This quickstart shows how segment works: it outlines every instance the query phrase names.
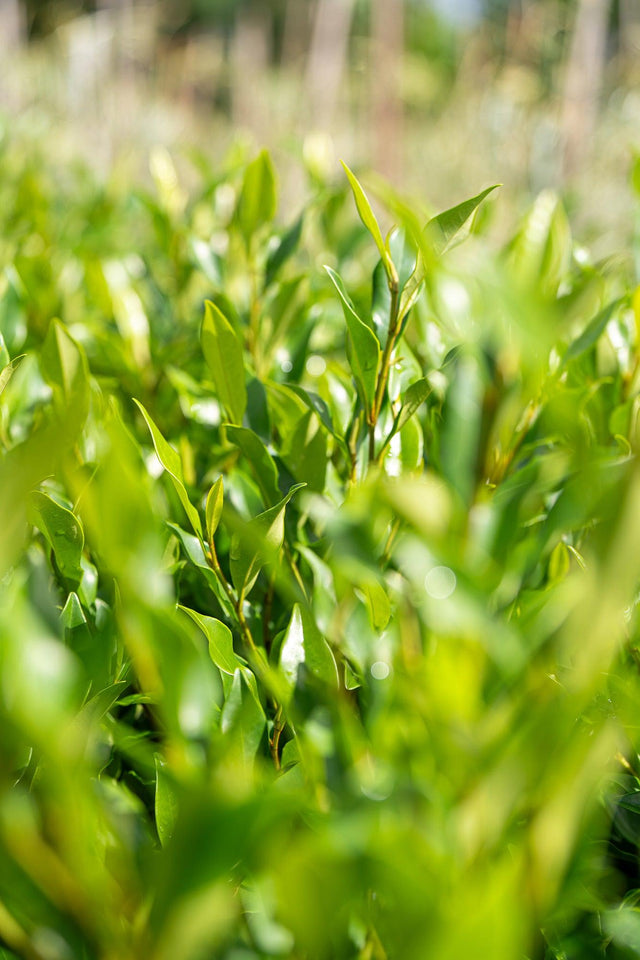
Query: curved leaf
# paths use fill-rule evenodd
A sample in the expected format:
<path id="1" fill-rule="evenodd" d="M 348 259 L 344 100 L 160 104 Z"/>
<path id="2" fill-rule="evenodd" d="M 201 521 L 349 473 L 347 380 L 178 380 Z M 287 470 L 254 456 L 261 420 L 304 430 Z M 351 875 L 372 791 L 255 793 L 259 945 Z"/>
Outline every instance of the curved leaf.
<path id="1" fill-rule="evenodd" d="M 375 334 L 359 317 L 339 275 L 328 266 L 324 266 L 338 292 L 341 300 L 349 334 L 349 361 L 355 379 L 362 396 L 368 414 L 372 409 L 374 404 L 381 355 L 380 344 Z"/>
<path id="2" fill-rule="evenodd" d="M 192 526 L 197 535 L 202 539 L 202 527 L 199 515 L 197 510 L 190 501 L 184 482 L 180 457 L 176 450 L 167 442 L 142 404 L 134 397 L 134 401 L 141 412 L 149 429 L 156 454 L 161 464 L 170 476 L 177 494 Z"/>
<path id="3" fill-rule="evenodd" d="M 230 629 L 221 621 L 209 616 L 202 614 L 183 605 L 179 605 L 179 609 L 189 616 L 203 632 L 208 641 L 209 654 L 214 664 L 223 672 L 232 676 L 236 670 L 242 663 L 236 655 L 233 648 L 233 638 Z"/>

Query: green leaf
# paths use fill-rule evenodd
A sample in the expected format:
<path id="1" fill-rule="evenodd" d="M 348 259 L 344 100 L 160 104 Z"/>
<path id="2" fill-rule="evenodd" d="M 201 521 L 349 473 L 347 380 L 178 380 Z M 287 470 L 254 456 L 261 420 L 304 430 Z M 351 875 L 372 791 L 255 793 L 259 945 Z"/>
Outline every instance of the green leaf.
<path id="1" fill-rule="evenodd" d="M 81 429 L 89 411 L 90 391 L 88 367 L 84 351 L 70 335 L 65 326 L 55 318 L 50 325 L 41 350 L 40 361 L 43 377 L 52 389 L 55 403 L 60 413 L 64 415 L 64 421 L 70 432 Z"/>
<path id="2" fill-rule="evenodd" d="M 321 493 L 324 489 L 327 466 L 327 444 L 326 433 L 321 428 L 319 419 L 313 411 L 307 410 L 297 421 L 292 430 L 283 437 L 280 454 L 284 463 L 295 479 L 306 484 L 310 490 Z"/>
<path id="3" fill-rule="evenodd" d="M 616 946 L 631 951 L 631 956 L 638 956 L 640 952 L 640 910 L 630 905 L 622 904 L 616 909 L 610 909 L 605 912 L 603 917 L 605 930 L 608 936 L 611 937 Z"/>
<path id="4" fill-rule="evenodd" d="M 270 156 L 267 150 L 262 150 L 254 160 L 247 166 L 238 203 L 237 214 L 238 225 L 248 246 L 256 231 L 274 218 L 277 206 L 276 185 L 275 174 Z"/>
<path id="5" fill-rule="evenodd" d="M 380 344 L 375 334 L 358 316 L 341 279 L 329 266 L 324 266 L 340 296 L 348 329 L 349 339 L 349 360 L 354 377 L 361 393 L 367 414 L 372 410 L 374 403 L 381 355 Z"/>
<path id="6" fill-rule="evenodd" d="M 68 596 L 67 600 L 61 612 L 61 621 L 64 627 L 68 629 L 73 629 L 87 623 L 87 619 L 82 608 L 79 598 L 75 592 L 71 592 Z"/>
<path id="7" fill-rule="evenodd" d="M 315 412 L 323 425 L 329 433 L 337 442 L 345 454 L 348 456 L 348 449 L 344 438 L 339 434 L 334 426 L 331 413 L 325 401 L 315 393 L 304 388 L 296 384 L 288 384 L 287 389 L 295 393 L 305 404 L 310 409 Z"/>
<path id="8" fill-rule="evenodd" d="M 385 443 L 385 447 L 392 436 L 400 430 L 413 416 L 427 398 L 432 389 L 429 382 L 425 377 L 410 385 L 405 392 L 402 398 L 402 406 L 396 418 L 391 432 Z"/>
<path id="9" fill-rule="evenodd" d="M 185 531 L 176 524 L 169 522 L 167 525 L 177 536 L 190 563 L 199 570 L 218 601 L 225 614 L 232 616 L 233 610 L 227 597 L 216 575 L 206 559 L 201 540 Z"/>
<path id="10" fill-rule="evenodd" d="M 281 492 L 278 485 L 278 473 L 276 464 L 263 443 L 254 431 L 247 428 L 230 425 L 225 425 L 228 439 L 239 448 L 251 467 L 263 497 L 266 506 L 275 505 L 281 498 Z"/>
<path id="11" fill-rule="evenodd" d="M 570 555 L 566 544 L 562 540 L 556 544 L 549 558 L 547 575 L 548 585 L 554 585 L 565 579 L 570 569 Z"/>
<path id="12" fill-rule="evenodd" d="M 295 222 L 291 228 L 284 234 L 277 245 L 268 255 L 265 272 L 265 287 L 269 287 L 272 284 L 281 268 L 292 255 L 298 246 L 302 231 L 303 221 L 302 214 Z"/>
<path id="13" fill-rule="evenodd" d="M 233 676 L 236 670 L 242 663 L 236 655 L 233 648 L 233 638 L 230 629 L 222 622 L 212 617 L 201 614 L 187 607 L 179 605 L 179 609 L 188 615 L 197 625 L 201 629 L 208 641 L 209 652 L 212 662 L 223 672 Z"/>
<path id="14" fill-rule="evenodd" d="M 123 681 L 118 681 L 101 690 L 87 701 L 78 715 L 78 720 L 80 724 L 88 725 L 99 721 L 106 716 L 115 703 L 119 701 L 120 695 L 127 687 L 127 683 Z"/>
<path id="15" fill-rule="evenodd" d="M 423 435 L 421 425 L 414 415 L 406 419 L 401 428 L 393 434 L 388 447 L 384 461 L 384 468 L 386 473 L 391 476 L 397 476 L 415 470 L 421 466 L 423 461 Z"/>
<path id="16" fill-rule="evenodd" d="M 230 559 L 230 570 L 233 583 L 239 594 L 247 595 L 254 584 L 263 566 L 275 558 L 284 540 L 284 518 L 286 506 L 295 493 L 306 485 L 302 483 L 291 487 L 287 494 L 278 504 L 244 524 L 234 535 L 231 542 Z"/>
<path id="17" fill-rule="evenodd" d="M 389 284 L 398 284 L 397 272 L 382 236 L 379 225 L 364 191 L 358 180 L 346 164 L 341 161 L 351 187 L 359 215 L 364 225 L 372 237 L 377 247 L 387 275 Z"/>
<path id="18" fill-rule="evenodd" d="M 379 633 L 385 630 L 389 622 L 391 614 L 391 607 L 387 592 L 384 587 L 378 580 L 371 579 L 362 584 L 362 591 L 366 600 L 367 610 L 372 628 Z"/>
<path id="19" fill-rule="evenodd" d="M 222 733 L 227 735 L 229 742 L 239 749 L 245 760 L 251 760 L 255 755 L 260 745 L 266 726 L 266 718 L 255 689 L 255 678 L 247 668 L 239 668 L 235 670 L 229 691 L 222 709 L 220 725 Z"/>
<path id="20" fill-rule="evenodd" d="M 362 685 L 360 680 L 348 662 L 345 659 L 344 664 L 344 679 L 345 689 L 351 691 L 360 688 Z"/>
<path id="21" fill-rule="evenodd" d="M 424 231 L 437 256 L 444 253 L 451 245 L 456 236 L 470 219 L 485 198 L 502 184 L 494 184 L 475 196 L 433 217 L 427 224 Z"/>
<path id="22" fill-rule="evenodd" d="M 172 837 L 178 814 L 178 802 L 172 778 L 165 771 L 166 763 L 160 755 L 156 753 L 155 758 L 156 784 L 155 789 L 155 814 L 156 826 L 161 844 L 165 846 Z"/>
<path id="23" fill-rule="evenodd" d="M 30 522 L 39 528 L 53 550 L 58 568 L 63 576 L 78 583 L 82 577 L 81 559 L 84 545 L 84 533 L 79 520 L 72 512 L 58 503 L 45 493 L 36 490 L 30 497 Z"/>
<path id="24" fill-rule="evenodd" d="M 572 254 L 572 243 L 570 225 L 560 198 L 552 190 L 544 190 L 539 194 L 509 248 L 508 263 L 509 273 L 523 285 L 548 298 L 554 299 L 570 265 Z"/>
<path id="25" fill-rule="evenodd" d="M 190 501 L 184 482 L 181 463 L 179 454 L 169 445 L 144 407 L 138 400 L 133 398 L 144 418 L 151 435 L 155 451 L 159 461 L 170 477 L 177 494 L 191 524 L 198 537 L 202 538 L 202 527 L 199 515 L 197 510 Z"/>
<path id="26" fill-rule="evenodd" d="M 26 355 L 23 354 L 7 362 L 0 371 L 0 395 L 2 394 L 9 382 L 14 372 Z M 4 346 L 4 340 L 3 342 L 3 348 Z"/>
<path id="27" fill-rule="evenodd" d="M 440 458 L 443 475 L 460 495 L 465 503 L 469 504 L 475 487 L 478 455 L 481 434 L 483 385 L 480 367 L 477 358 L 471 354 L 463 353 L 456 357 L 455 364 L 447 394 L 443 415 L 443 424 L 440 439 Z"/>
<path id="28" fill-rule="evenodd" d="M 217 306 L 208 299 L 205 303 L 205 312 L 201 335 L 201 342 L 204 355 L 214 380 L 218 397 L 230 420 L 235 424 L 240 425 L 247 405 L 247 393 L 245 383 L 244 363 L 242 346 L 231 324 Z"/>
<path id="29" fill-rule="evenodd" d="M 403 323 L 420 296 L 424 283 L 424 266 L 421 254 L 419 254 L 417 259 L 415 268 L 404 287 L 401 293 L 398 311 L 398 319 L 401 329 L 403 328 Z"/>
<path id="30" fill-rule="evenodd" d="M 563 358 L 563 365 L 575 359 L 590 349 L 597 341 L 604 332 L 608 324 L 621 305 L 627 301 L 628 297 L 622 297 L 605 306 L 587 326 L 580 336 L 570 344 Z"/>
<path id="31" fill-rule="evenodd" d="M 202 271 L 209 282 L 215 287 L 220 287 L 223 281 L 220 263 L 220 257 L 212 250 L 210 245 L 203 240 L 196 237 L 190 237 L 190 248 L 196 264 Z"/>
<path id="32" fill-rule="evenodd" d="M 214 483 L 211 488 L 207 497 L 205 514 L 206 516 L 206 527 L 208 542 L 212 541 L 219 524 L 221 518 L 224 498 L 223 479 L 221 475 Z"/>
<path id="33" fill-rule="evenodd" d="M 280 652 L 280 668 L 291 694 L 299 681 L 299 672 L 301 667 L 305 667 L 318 680 L 333 686 L 338 685 L 338 674 L 335 659 L 329 645 L 319 631 L 310 612 L 299 604 L 295 603 Z"/>

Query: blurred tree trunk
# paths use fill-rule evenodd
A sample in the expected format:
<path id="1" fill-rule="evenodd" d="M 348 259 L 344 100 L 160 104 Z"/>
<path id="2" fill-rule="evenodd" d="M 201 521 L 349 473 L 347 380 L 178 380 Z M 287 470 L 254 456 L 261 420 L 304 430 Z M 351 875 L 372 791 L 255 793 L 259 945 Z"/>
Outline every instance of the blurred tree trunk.
<path id="1" fill-rule="evenodd" d="M 562 123 L 563 149 L 563 171 L 565 177 L 570 178 L 579 170 L 585 157 L 590 152 L 597 122 L 605 68 L 608 20 L 611 0 L 578 0 L 565 77 Z"/>
<path id="2" fill-rule="evenodd" d="M 26 23 L 22 4 L 17 0 L 0 0 L 0 58 L 5 67 L 9 66 L 11 57 L 20 50 L 26 39 Z M 20 80 L 15 70 L 10 68 L 4 70 L 0 85 L 0 94 L 3 107 L 13 110 L 19 109 L 21 97 Z"/>
<path id="3" fill-rule="evenodd" d="M 310 26 L 310 5 L 309 0 L 287 0 L 285 16 L 282 59 L 285 64 L 295 64 L 301 61 L 308 47 Z"/>
<path id="4" fill-rule="evenodd" d="M 306 74 L 306 97 L 305 106 L 308 110 L 312 126 L 322 131 L 330 128 L 336 109 L 340 87 L 347 63 L 348 48 L 354 0 L 316 0 L 314 20 Z"/>
<path id="5" fill-rule="evenodd" d="M 263 3 L 252 3 L 241 9 L 238 14 L 232 40 L 231 57 L 231 80 L 232 114 L 234 125 L 251 130 L 259 141 L 265 139 L 269 123 L 265 108 L 267 101 L 265 87 L 268 77 L 270 46 L 270 12 Z"/>
<path id="6" fill-rule="evenodd" d="M 371 63 L 372 105 L 374 140 L 374 165 L 381 174 L 397 184 L 401 178 L 403 121 L 402 100 L 400 86 L 404 44 L 404 0 L 372 0 L 371 21 Z"/>
<path id="7" fill-rule="evenodd" d="M 637 52 L 640 45 L 640 5 L 637 0 L 619 0 L 619 22 L 620 46 L 627 65 L 631 64 L 637 56 Z"/>
<path id="8" fill-rule="evenodd" d="M 19 0 L 0 0 L 0 50 L 4 55 L 13 52 L 23 43 L 25 36 L 25 27 L 22 6 Z"/>

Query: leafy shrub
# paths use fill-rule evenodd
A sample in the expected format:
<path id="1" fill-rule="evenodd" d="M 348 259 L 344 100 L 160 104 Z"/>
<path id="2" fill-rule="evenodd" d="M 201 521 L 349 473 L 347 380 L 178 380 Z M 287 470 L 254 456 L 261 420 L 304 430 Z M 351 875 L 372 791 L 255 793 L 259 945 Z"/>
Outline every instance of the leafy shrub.
<path id="1" fill-rule="evenodd" d="M 384 239 L 363 189 L 351 172 L 337 188 L 316 177 L 306 209 L 282 229 L 274 225 L 278 194 L 270 158 L 230 156 L 223 176 L 213 175 L 199 159 L 200 185 L 188 197 L 165 153 L 153 156 L 154 192 L 93 183 L 83 171 L 59 171 L 5 143 L 2 159 L 0 562 L 0 934 L 4 958 L 405 958 L 639 957 L 637 687 L 640 478 L 637 465 L 638 305 L 622 262 L 595 263 L 573 242 L 561 204 L 542 194 L 507 248 L 495 254 L 474 218 L 493 188 L 433 219 L 380 183 L 375 190 L 399 226 Z"/>

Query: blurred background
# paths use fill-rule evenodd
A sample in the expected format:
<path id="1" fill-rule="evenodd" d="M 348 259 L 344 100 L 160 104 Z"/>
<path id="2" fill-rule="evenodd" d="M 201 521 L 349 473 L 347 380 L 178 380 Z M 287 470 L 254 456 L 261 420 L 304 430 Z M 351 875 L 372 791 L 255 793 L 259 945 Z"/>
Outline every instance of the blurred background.
<path id="1" fill-rule="evenodd" d="M 48 149 L 64 158 L 82 154 L 103 175 L 122 164 L 138 176 L 146 175 L 150 148 L 164 144 L 176 159 L 181 176 L 189 178 L 186 156 L 195 146 L 216 162 L 238 143 L 272 148 L 281 177 L 285 204 L 296 205 L 304 195 L 304 164 L 320 175 L 338 175 L 337 158 L 382 174 L 398 189 L 443 208 L 498 180 L 504 183 L 496 230 L 505 236 L 532 196 L 549 186 L 562 192 L 577 234 L 605 256 L 632 234 L 629 175 L 640 138 L 640 0 L 96 0 L 89 2 L 38 0 L 0 0 L 0 114 L 5 133 L 15 130 L 46 139 Z"/>

